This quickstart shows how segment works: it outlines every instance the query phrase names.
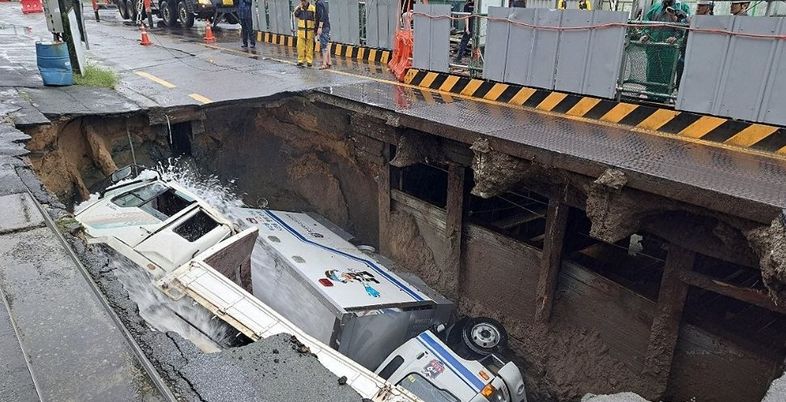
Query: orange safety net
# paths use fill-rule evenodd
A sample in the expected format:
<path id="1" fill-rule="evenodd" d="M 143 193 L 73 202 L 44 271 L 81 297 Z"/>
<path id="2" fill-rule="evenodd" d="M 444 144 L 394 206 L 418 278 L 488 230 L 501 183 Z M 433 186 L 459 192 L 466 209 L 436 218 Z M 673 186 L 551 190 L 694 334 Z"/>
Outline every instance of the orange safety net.
<path id="1" fill-rule="evenodd" d="M 395 33 L 393 52 L 391 59 L 388 64 L 388 66 L 398 80 L 402 82 L 407 71 L 411 66 L 411 60 L 413 52 L 413 44 L 414 42 L 412 30 L 400 30 Z"/>

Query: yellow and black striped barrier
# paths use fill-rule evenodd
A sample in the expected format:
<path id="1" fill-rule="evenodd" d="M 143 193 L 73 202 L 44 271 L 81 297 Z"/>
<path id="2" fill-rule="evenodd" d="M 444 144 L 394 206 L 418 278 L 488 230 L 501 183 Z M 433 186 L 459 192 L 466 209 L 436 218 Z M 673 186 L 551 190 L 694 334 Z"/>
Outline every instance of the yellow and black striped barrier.
<path id="1" fill-rule="evenodd" d="M 386 64 L 390 60 L 391 51 L 386 49 L 380 49 L 361 46 L 341 44 L 332 42 L 328 44 L 331 46 L 330 53 L 337 56 L 358 60 Z M 278 34 L 267 32 L 257 32 L 257 41 L 262 42 L 291 47 L 296 47 L 297 39 L 295 36 Z M 319 44 L 317 44 L 317 50 L 319 50 Z"/>
<path id="2" fill-rule="evenodd" d="M 543 111 L 564 114 L 570 116 L 587 118 L 687 138 L 720 143 L 730 146 L 786 155 L 786 129 L 780 127 L 674 110 L 647 105 L 630 103 L 533 88 L 512 84 L 500 83 L 451 74 L 409 69 L 404 80 L 405 84 L 451 93 L 532 108 Z"/>

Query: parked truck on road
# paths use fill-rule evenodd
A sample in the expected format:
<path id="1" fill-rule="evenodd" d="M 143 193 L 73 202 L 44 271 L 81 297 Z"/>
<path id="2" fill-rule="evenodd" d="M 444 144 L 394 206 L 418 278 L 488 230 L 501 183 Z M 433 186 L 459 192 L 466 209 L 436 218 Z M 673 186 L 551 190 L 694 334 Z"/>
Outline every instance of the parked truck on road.
<path id="1" fill-rule="evenodd" d="M 177 26 L 178 21 L 184 28 L 192 28 L 196 19 L 211 21 L 215 27 L 219 19 L 229 23 L 234 24 L 239 22 L 233 12 L 219 12 L 232 10 L 234 6 L 234 0 L 151 0 L 151 14 L 159 17 L 167 27 Z M 142 7 L 139 0 L 114 0 L 120 14 L 124 20 L 136 21 Z M 148 18 L 143 10 L 141 19 Z"/>

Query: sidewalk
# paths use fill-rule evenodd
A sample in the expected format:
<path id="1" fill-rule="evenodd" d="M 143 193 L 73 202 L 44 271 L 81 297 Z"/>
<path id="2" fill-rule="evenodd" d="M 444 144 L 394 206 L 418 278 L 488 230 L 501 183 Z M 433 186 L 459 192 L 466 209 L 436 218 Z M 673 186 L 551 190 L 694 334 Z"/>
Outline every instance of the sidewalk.
<path id="1" fill-rule="evenodd" d="M 24 401 L 45 400 L 109 400 L 152 401 L 163 400 L 140 364 L 122 332 L 91 288 L 87 279 L 39 210 L 38 203 L 49 203 L 57 208 L 57 202 L 49 198 L 21 158 L 26 154 L 24 143 L 29 137 L 13 128 L 8 122 L 8 114 L 17 111 L 16 107 L 0 101 L 0 211 L 4 212 L 0 225 L 0 316 L 0 392 L 4 400 Z"/>

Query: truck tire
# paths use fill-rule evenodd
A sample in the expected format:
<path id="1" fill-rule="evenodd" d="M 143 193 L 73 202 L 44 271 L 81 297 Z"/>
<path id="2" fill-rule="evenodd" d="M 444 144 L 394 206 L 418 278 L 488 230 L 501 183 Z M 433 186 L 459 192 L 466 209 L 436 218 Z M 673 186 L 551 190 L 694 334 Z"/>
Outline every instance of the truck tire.
<path id="1" fill-rule="evenodd" d="M 128 17 L 130 20 L 135 22 L 137 17 L 137 0 L 127 0 L 125 1 L 126 7 L 126 13 Z"/>
<path id="2" fill-rule="evenodd" d="M 159 4 L 159 14 L 165 26 L 171 27 L 175 26 L 177 19 L 177 15 L 174 9 L 174 6 L 171 2 L 171 0 L 161 0 Z"/>
<path id="3" fill-rule="evenodd" d="M 126 5 L 126 1 L 124 0 L 117 0 L 116 3 L 117 8 L 120 15 L 122 19 L 127 20 L 129 17 L 127 13 Z"/>
<path id="4" fill-rule="evenodd" d="M 476 353 L 483 356 L 498 352 L 507 347 L 508 337 L 507 332 L 500 322 L 488 317 L 469 318 L 461 331 L 463 342 L 467 348 Z"/>
<path id="5" fill-rule="evenodd" d="M 190 12 L 185 0 L 179 0 L 177 4 L 178 17 L 181 23 L 184 27 L 189 28 L 193 27 L 194 23 L 194 13 Z"/>
<path id="6" fill-rule="evenodd" d="M 231 13 L 227 13 L 224 17 L 225 22 L 229 24 L 238 24 L 240 21 Z"/>

